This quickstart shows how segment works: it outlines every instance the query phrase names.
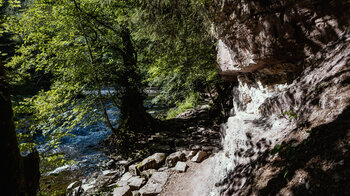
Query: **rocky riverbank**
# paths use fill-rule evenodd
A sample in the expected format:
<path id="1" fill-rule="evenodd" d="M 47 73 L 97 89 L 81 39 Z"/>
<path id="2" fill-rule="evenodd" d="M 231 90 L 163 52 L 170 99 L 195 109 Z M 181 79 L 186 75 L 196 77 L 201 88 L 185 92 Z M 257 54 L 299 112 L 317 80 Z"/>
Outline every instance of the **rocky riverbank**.
<path id="1" fill-rule="evenodd" d="M 220 150 L 220 138 L 219 129 L 220 131 L 219 121 L 213 120 L 212 113 L 208 105 L 202 105 L 177 116 L 176 118 L 165 121 L 162 127 L 164 131 L 158 132 L 144 137 L 138 141 L 138 145 L 130 157 L 126 159 L 121 156 L 115 151 L 110 155 L 111 161 L 104 163 L 107 169 L 93 173 L 92 175 L 84 179 L 73 181 L 67 188 L 68 195 L 94 195 L 98 194 L 107 195 L 152 195 L 159 194 L 163 189 L 166 184 L 167 179 L 179 172 L 186 172 L 189 166 L 196 167 L 193 164 L 199 163 Z"/>
<path id="2" fill-rule="evenodd" d="M 168 156 L 164 153 L 156 153 L 146 158 L 141 161 L 131 165 L 126 169 L 129 170 L 121 174 L 119 170 L 105 170 L 99 173 L 96 173 L 89 178 L 81 181 L 76 181 L 70 184 L 67 188 L 68 195 L 96 195 L 96 194 L 120 196 L 143 195 L 156 195 L 162 192 L 170 176 L 185 172 L 191 164 L 190 162 L 199 163 L 206 159 L 213 152 L 210 150 L 206 151 L 200 150 L 199 151 L 193 150 L 189 151 L 185 150 L 183 151 L 179 151 L 169 154 Z"/>

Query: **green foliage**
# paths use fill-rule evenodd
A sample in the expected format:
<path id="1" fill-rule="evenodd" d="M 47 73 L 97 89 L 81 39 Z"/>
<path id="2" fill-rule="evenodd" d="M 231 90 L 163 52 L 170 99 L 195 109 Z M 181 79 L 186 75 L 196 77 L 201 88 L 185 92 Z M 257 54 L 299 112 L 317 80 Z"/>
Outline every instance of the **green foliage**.
<path id="1" fill-rule="evenodd" d="M 29 150 L 29 147 L 34 147 L 35 145 L 32 140 L 33 137 L 39 130 L 42 135 L 46 137 L 47 142 L 46 144 L 52 147 L 58 147 L 60 138 L 69 135 L 69 132 L 77 125 L 84 127 L 101 120 L 101 117 L 94 107 L 95 107 L 94 97 L 88 96 L 82 100 L 74 98 L 78 93 L 75 85 L 53 85 L 51 90 L 44 92 L 43 90 L 36 95 L 30 98 L 26 98 L 21 102 L 17 103 L 14 107 L 16 127 L 19 129 L 29 131 L 25 134 L 18 134 L 20 144 L 20 148 L 22 151 Z"/>
<path id="2" fill-rule="evenodd" d="M 141 79 L 137 69 L 137 59 L 131 55 L 129 42 L 130 36 L 128 30 L 129 16 L 133 11 L 133 5 L 132 1 L 109 2 L 97 0 L 78 1 L 77 5 L 72 1 L 68 0 L 58 1 L 34 0 L 22 14 L 11 18 L 6 26 L 6 30 L 15 34 L 14 39 L 22 43 L 17 49 L 16 54 L 6 66 L 13 71 L 10 78 L 13 85 L 20 85 L 30 80 L 34 73 L 42 72 L 51 76 L 49 89 L 39 91 L 36 95 L 18 100 L 15 109 L 18 127 L 29 131 L 32 136 L 38 131 L 46 136 L 52 147 L 56 147 L 60 138 L 69 135 L 69 131 L 78 124 L 82 126 L 92 124 L 97 121 L 101 121 L 102 116 L 109 122 L 108 116 L 99 111 L 106 110 L 104 105 L 107 99 L 115 101 L 121 112 L 121 120 L 130 124 L 139 124 L 132 121 L 137 118 L 130 107 L 141 106 L 134 109 L 141 113 L 143 97 Z M 116 94 L 103 97 L 91 92 L 98 92 L 103 86 L 114 86 Z M 30 142 L 23 139 L 23 147 L 25 142 Z"/>
<path id="3" fill-rule="evenodd" d="M 216 69 L 216 53 L 213 42 L 207 31 L 208 26 L 203 5 L 204 1 L 195 1 L 188 0 L 184 1 L 162 1 L 158 2 L 145 0 L 135 18 L 139 18 L 136 23 L 138 27 L 134 37 L 144 44 L 139 47 L 141 51 L 140 62 L 146 65 L 147 81 L 153 86 L 160 86 L 163 92 L 155 98 L 153 102 L 171 105 L 177 102 L 182 101 L 192 93 L 197 92 L 205 92 L 213 86 L 218 79 Z"/>
<path id="4" fill-rule="evenodd" d="M 270 152 L 271 155 L 275 155 L 281 151 L 282 150 L 281 145 L 278 144 L 276 145 L 275 146 Z"/>
<path id="5" fill-rule="evenodd" d="M 298 116 L 299 115 L 292 110 L 288 110 L 290 111 L 286 111 L 281 114 L 281 116 L 285 116 L 283 117 L 287 116 L 288 120 L 295 119 L 298 117 Z"/>
<path id="6" fill-rule="evenodd" d="M 81 179 L 82 174 L 78 171 L 64 171 L 58 174 L 54 174 L 46 176 L 47 175 L 41 176 L 40 181 L 40 189 L 38 193 L 36 194 L 39 196 L 58 196 L 67 195 L 66 190 L 67 187 L 70 183 Z"/>
<path id="7" fill-rule="evenodd" d="M 320 82 L 322 83 L 315 85 L 317 86 L 312 87 L 312 91 L 316 91 L 316 92 L 320 93 L 322 90 L 326 85 L 326 83 L 324 82 Z"/>
<path id="8" fill-rule="evenodd" d="M 21 2 L 18 0 L 8 0 L 8 2 L 11 8 L 12 7 L 17 8 L 21 7 Z M 1 4 L 3 2 L 0 2 L 0 6 Z"/>
<path id="9" fill-rule="evenodd" d="M 287 169 L 285 169 L 283 173 L 283 178 L 286 179 L 287 179 L 287 174 L 288 176 L 289 170 Z"/>
<path id="10" fill-rule="evenodd" d="M 277 144 L 270 152 L 271 155 L 276 155 L 277 153 L 281 154 L 290 161 L 294 159 L 295 157 L 295 156 L 297 149 L 294 148 L 290 145 L 289 145 L 282 147 L 281 145 Z"/>
<path id="11" fill-rule="evenodd" d="M 201 93 L 210 92 L 218 82 L 218 75 L 216 71 L 216 52 L 207 30 L 210 25 L 204 10 L 210 3 L 206 0 L 199 1 L 191 0 L 174 2 L 174 1 L 139 1 L 133 0 L 123 1 L 85 0 L 31 0 L 21 6 L 20 1 L 12 0 L 7 2 L 17 13 L 6 19 L 1 31 L 11 34 L 12 40 L 18 44 L 16 51 L 9 55 L 6 64 L 9 73 L 10 83 L 17 88 L 25 86 L 30 90 L 15 97 L 14 106 L 16 125 L 21 132 L 18 134 L 21 151 L 29 150 L 37 145 L 32 138 L 36 135 L 44 135 L 50 147 L 58 147 L 60 138 L 70 135 L 70 131 L 76 126 L 87 126 L 103 119 L 109 121 L 105 103 L 112 102 L 120 109 L 119 130 L 110 125 L 111 130 L 115 132 L 120 143 L 133 144 L 138 132 L 152 131 L 151 117 L 147 115 L 143 106 L 144 94 L 144 87 L 148 85 L 161 87 L 162 93 L 154 99 L 154 103 L 164 103 L 170 106 L 176 105 L 176 109 L 170 109 L 168 119 L 197 105 Z M 45 154 L 44 162 L 64 165 L 64 160 L 59 156 Z M 115 88 L 115 95 L 103 96 L 96 93 L 106 86 Z M 45 80 L 43 85 L 39 84 L 41 80 Z"/>
<path id="12" fill-rule="evenodd" d="M 78 163 L 76 162 L 78 161 L 71 160 L 67 160 L 64 158 L 64 154 L 60 153 L 48 154 L 46 153 L 41 155 L 40 165 L 40 169 L 41 173 L 45 173 L 53 170 L 58 167 L 59 167 L 66 165 L 70 165 Z"/>
<path id="13" fill-rule="evenodd" d="M 176 103 L 176 107 L 169 110 L 168 112 L 167 119 L 173 118 L 177 116 L 177 115 L 182 113 L 188 110 L 188 109 L 192 109 L 196 106 L 198 105 L 199 95 L 199 93 L 192 93 L 190 96 L 186 97 L 186 99 L 184 101 Z"/>

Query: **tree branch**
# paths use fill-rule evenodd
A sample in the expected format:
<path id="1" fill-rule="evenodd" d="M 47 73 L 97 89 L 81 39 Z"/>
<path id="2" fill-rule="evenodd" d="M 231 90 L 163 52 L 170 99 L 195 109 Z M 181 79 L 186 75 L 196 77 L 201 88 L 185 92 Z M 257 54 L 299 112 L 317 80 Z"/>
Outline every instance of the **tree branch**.
<path id="1" fill-rule="evenodd" d="M 76 0 L 73 0 L 77 13 L 77 14 L 79 21 L 80 26 L 84 36 L 90 59 L 91 66 L 93 70 L 94 74 L 94 81 L 98 88 L 98 93 L 99 101 L 102 107 L 104 115 L 107 125 L 111 130 L 112 132 L 116 134 L 116 130 L 111 123 L 105 106 L 103 102 L 103 99 L 101 91 L 101 86 L 98 80 L 97 75 L 97 71 L 94 65 L 94 60 L 93 56 L 92 51 L 89 44 L 86 32 L 82 24 L 81 16 L 80 16 L 77 3 Z"/>

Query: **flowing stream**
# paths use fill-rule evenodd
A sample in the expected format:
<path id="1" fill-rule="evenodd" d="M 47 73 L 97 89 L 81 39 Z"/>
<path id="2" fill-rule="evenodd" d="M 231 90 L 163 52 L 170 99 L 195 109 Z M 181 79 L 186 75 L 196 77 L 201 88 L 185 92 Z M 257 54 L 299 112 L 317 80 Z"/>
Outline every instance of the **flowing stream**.
<path id="1" fill-rule="evenodd" d="M 109 167 L 107 163 L 112 159 L 107 155 L 108 153 L 98 143 L 106 138 L 113 133 L 109 129 L 104 122 L 100 122 L 95 125 L 87 126 L 89 127 L 76 126 L 71 132 L 73 136 L 67 136 L 61 139 L 61 144 L 56 148 L 50 151 L 52 153 L 63 153 L 66 160 L 74 160 L 74 164 L 67 164 L 63 166 L 57 168 L 45 174 L 45 175 L 56 174 L 68 170 L 77 170 L 82 171 L 85 175 L 89 175 L 93 172 Z M 145 106 L 149 108 L 148 112 L 154 115 L 164 113 L 167 109 L 159 105 L 152 105 L 151 101 L 160 91 L 156 89 L 148 89 L 146 90 L 148 97 L 145 101 Z M 107 104 L 107 112 L 113 125 L 116 124 L 118 120 L 118 109 L 111 104 Z M 43 146 L 38 148 L 39 152 L 47 150 Z M 107 94 L 107 90 L 103 90 L 101 94 Z"/>

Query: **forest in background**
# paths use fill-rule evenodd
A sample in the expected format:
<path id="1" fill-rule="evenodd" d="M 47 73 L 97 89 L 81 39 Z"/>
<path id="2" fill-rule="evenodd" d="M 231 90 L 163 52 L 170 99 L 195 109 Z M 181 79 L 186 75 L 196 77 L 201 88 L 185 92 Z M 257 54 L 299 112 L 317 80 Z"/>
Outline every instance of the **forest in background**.
<path id="1" fill-rule="evenodd" d="M 213 107 L 219 108 L 225 117 L 225 106 L 223 85 L 227 85 L 220 80 L 216 68 L 216 57 L 215 40 L 208 10 L 208 1 L 204 0 L 175 1 L 131 0 L 119 1 L 97 0 L 2 0 L 0 9 L 1 19 L 1 35 L 0 39 L 1 61 L 5 68 L 10 91 L 19 148 L 23 155 L 34 151 L 39 142 L 34 139 L 39 135 L 44 137 L 49 149 L 59 147 L 61 137 L 68 136 L 75 126 L 87 126 L 97 122 L 104 121 L 113 133 L 120 151 L 132 152 L 134 142 L 145 134 L 156 131 L 162 119 L 174 117 L 187 109 L 194 108 L 201 100 L 204 94 L 210 97 Z M 162 104 L 170 108 L 168 114 L 157 119 L 147 113 L 144 103 L 146 96 L 145 89 L 149 87 L 156 88 L 162 92 L 152 100 L 152 104 Z M 46 164 L 57 166 L 66 163 L 62 155 L 40 153 L 41 165 Z M 118 107 L 119 117 L 117 123 L 112 123 L 107 111 L 109 107 Z M 107 89 L 108 94 L 101 93 Z"/>

